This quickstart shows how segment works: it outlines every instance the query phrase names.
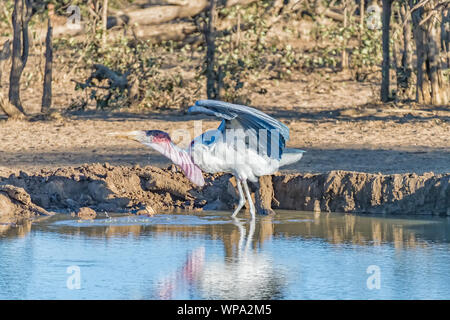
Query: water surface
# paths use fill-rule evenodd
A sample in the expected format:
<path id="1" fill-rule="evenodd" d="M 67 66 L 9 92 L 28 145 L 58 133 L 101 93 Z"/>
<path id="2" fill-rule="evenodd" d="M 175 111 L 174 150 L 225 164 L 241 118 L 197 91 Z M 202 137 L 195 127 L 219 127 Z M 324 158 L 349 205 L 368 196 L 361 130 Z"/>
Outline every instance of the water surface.
<path id="1" fill-rule="evenodd" d="M 231 219 L 228 212 L 208 212 L 192 214 L 164 214 L 148 217 L 114 215 L 106 218 L 102 213 L 94 221 L 81 221 L 66 215 L 60 215 L 19 226 L 0 226 L 0 299 L 450 299 L 449 250 L 450 222 L 448 218 L 359 216 L 347 214 L 317 214 L 301 212 L 279 211 L 276 217 L 258 217 L 254 224 L 246 218 Z"/>

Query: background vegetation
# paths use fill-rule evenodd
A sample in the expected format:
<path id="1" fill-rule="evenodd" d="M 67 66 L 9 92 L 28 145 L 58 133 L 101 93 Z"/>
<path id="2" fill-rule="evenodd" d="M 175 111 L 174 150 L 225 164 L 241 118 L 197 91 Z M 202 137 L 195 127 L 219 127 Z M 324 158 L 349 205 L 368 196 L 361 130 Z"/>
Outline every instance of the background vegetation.
<path id="1" fill-rule="evenodd" d="M 261 81 L 296 81 L 299 75 L 313 74 L 326 78 L 339 73 L 349 74 L 355 81 L 370 81 L 378 83 L 377 98 L 383 101 L 414 101 L 427 104 L 450 105 L 450 27 L 449 0 L 383 0 L 380 4 L 375 1 L 343 0 L 236 0 L 232 1 L 206 0 L 185 1 L 181 0 L 3 0 L 4 4 L 0 10 L 0 44 L 4 44 L 0 56 L 1 73 L 9 75 L 8 89 L 8 99 L 0 94 L 0 107 L 10 117 L 20 117 L 27 112 L 20 99 L 21 91 L 32 86 L 43 86 L 42 112 L 48 112 L 52 104 L 51 87 L 57 85 L 61 74 L 70 77 L 71 83 L 79 93 L 69 105 L 56 107 L 70 109 L 155 108 L 184 106 L 202 96 L 238 103 L 251 104 L 249 92 L 262 91 Z M 35 68 L 25 68 L 29 55 L 38 56 L 39 65 Z"/>

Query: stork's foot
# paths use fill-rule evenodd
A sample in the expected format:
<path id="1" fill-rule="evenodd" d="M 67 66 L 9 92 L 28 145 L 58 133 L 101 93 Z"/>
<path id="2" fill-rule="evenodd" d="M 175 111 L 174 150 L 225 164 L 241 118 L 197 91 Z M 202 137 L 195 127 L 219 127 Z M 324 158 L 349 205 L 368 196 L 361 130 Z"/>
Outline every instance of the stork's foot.
<path id="1" fill-rule="evenodd" d="M 238 205 L 232 214 L 232 217 L 235 218 L 236 216 L 240 211 L 245 204 L 245 200 L 243 201 L 240 200 Z"/>
<path id="2" fill-rule="evenodd" d="M 255 206 L 251 197 L 251 196 L 246 180 L 242 179 L 237 179 L 236 177 L 237 187 L 237 188 L 239 192 L 240 200 L 239 198 L 239 203 L 232 215 L 232 217 L 235 217 L 240 210 L 241 210 L 245 203 L 245 199 L 244 192 L 242 186 L 243 185 L 245 192 L 246 197 L 247 195 L 247 200 L 249 204 L 249 210 L 253 221 L 255 218 L 256 213 Z"/>

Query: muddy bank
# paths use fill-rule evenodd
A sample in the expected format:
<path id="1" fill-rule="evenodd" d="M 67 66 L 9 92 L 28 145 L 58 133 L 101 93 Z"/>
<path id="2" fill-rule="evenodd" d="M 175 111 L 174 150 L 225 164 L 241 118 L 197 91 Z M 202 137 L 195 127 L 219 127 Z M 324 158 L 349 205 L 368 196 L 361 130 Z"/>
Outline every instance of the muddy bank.
<path id="1" fill-rule="evenodd" d="M 194 187 L 174 164 L 165 170 L 151 166 L 141 167 L 112 166 L 107 163 L 40 171 L 35 173 L 22 172 L 0 178 L 0 219 L 48 215 L 55 212 L 76 213 L 83 208 L 91 208 L 99 212 L 127 212 L 134 213 L 185 210 L 232 210 L 237 201 L 234 178 L 227 174 L 205 175 L 206 185 L 201 189 Z M 259 184 L 251 185 L 258 212 L 264 214 L 274 213 L 271 209 L 290 209 L 312 211 L 402 214 L 421 214 L 450 215 L 450 174 L 397 174 L 391 175 L 373 174 L 342 171 L 333 171 L 328 173 L 318 174 L 279 174 L 261 179 Z"/>
<path id="2" fill-rule="evenodd" d="M 150 215 L 154 212 L 180 209 L 185 210 L 193 210 L 205 208 L 214 209 L 226 209 L 233 201 L 232 195 L 222 193 L 229 182 L 229 176 L 217 176 L 211 175 L 207 177 L 207 186 L 201 190 L 195 188 L 179 169 L 174 166 L 164 169 L 148 166 L 143 168 L 139 167 L 112 166 L 107 163 L 38 171 L 34 173 L 22 172 L 0 178 L 0 217 L 17 216 L 29 217 L 37 215 L 46 215 L 58 212 L 78 214 L 82 208 L 88 207 L 100 212 L 129 212 L 137 214 L 141 214 L 146 212 Z"/>
<path id="3" fill-rule="evenodd" d="M 396 174 L 388 175 L 363 173 L 343 171 L 333 171 L 325 174 L 299 174 L 277 175 L 272 178 L 276 198 L 280 204 L 278 208 L 311 211 L 340 212 L 390 214 L 419 214 L 450 215 L 450 174 L 442 174 L 426 173 L 422 175 L 413 174 Z"/>

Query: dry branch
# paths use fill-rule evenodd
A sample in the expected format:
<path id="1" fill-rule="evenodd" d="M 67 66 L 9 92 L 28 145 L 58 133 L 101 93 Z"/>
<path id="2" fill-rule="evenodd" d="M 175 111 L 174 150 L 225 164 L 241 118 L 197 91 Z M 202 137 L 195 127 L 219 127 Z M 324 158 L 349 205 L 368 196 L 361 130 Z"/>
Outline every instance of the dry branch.
<path id="1" fill-rule="evenodd" d="M 178 41 L 184 40 L 187 36 L 197 31 L 197 27 L 193 23 L 185 22 L 179 22 L 177 23 L 164 23 L 164 24 L 140 28 L 134 32 L 135 36 L 140 39 L 149 39 L 158 42 L 171 40 Z"/>
<path id="2" fill-rule="evenodd" d="M 327 8 L 319 4 L 316 8 L 315 12 L 316 14 L 320 14 L 331 19 L 341 22 L 344 22 L 344 14 L 336 11 L 333 9 Z"/>
<path id="3" fill-rule="evenodd" d="M 14 119 L 24 119 L 27 117 L 22 112 L 13 105 L 6 99 L 3 96 L 1 92 L 0 93 L 0 110 L 2 110 L 9 118 Z"/>
<path id="4" fill-rule="evenodd" d="M 124 74 L 120 74 L 114 71 L 103 65 L 99 64 L 94 64 L 93 66 L 94 70 L 88 79 L 83 83 L 78 82 L 74 80 L 73 81 L 83 89 L 90 87 L 105 89 L 115 89 L 113 88 L 126 89 L 128 86 L 128 82 L 127 78 L 130 72 Z M 92 80 L 96 80 L 100 82 L 104 80 L 108 80 L 109 87 L 100 86 L 92 84 Z"/>
<path id="5" fill-rule="evenodd" d="M 208 0 L 192 0 L 188 1 L 178 0 L 165 1 L 171 5 L 154 5 L 143 9 L 126 11 L 119 11 L 107 17 L 107 29 L 124 26 L 126 25 L 135 27 L 134 33 L 138 38 L 153 39 L 157 41 L 166 40 L 182 40 L 188 35 L 196 31 L 195 25 L 179 20 L 195 16 L 206 10 L 208 6 Z M 83 35 L 87 29 L 86 23 L 82 22 L 78 25 L 67 24 L 63 25 L 55 25 L 53 29 L 53 38 L 57 38 L 65 36 L 73 36 Z M 245 6 L 258 0 L 228 0 L 225 5 L 229 7 L 236 5 L 240 5 Z M 43 43 L 45 40 L 45 29 L 40 32 L 36 32 L 39 36 L 35 41 Z M 179 23 L 170 23 L 176 21 L 177 19 Z"/>

